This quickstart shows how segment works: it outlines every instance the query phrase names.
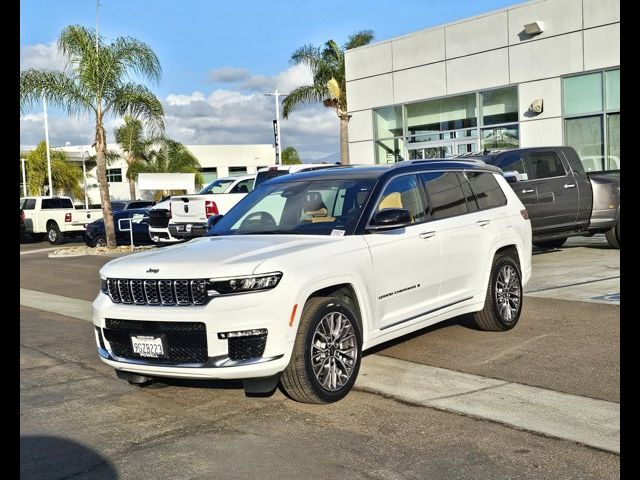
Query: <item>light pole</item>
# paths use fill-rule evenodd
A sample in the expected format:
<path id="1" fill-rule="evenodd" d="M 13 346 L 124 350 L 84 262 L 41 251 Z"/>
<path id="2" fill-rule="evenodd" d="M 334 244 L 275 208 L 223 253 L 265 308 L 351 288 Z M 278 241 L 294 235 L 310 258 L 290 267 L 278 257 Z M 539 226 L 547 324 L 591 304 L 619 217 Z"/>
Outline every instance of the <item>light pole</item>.
<path id="1" fill-rule="evenodd" d="M 23 196 L 26 197 L 27 195 L 26 175 L 25 166 L 25 159 L 23 158 L 21 158 L 22 171 L 23 189 Z"/>
<path id="2" fill-rule="evenodd" d="M 48 176 L 49 189 L 48 194 L 49 196 L 53 196 L 53 192 L 52 177 L 51 168 L 50 149 L 49 144 L 48 123 L 47 110 L 46 95 L 43 95 L 44 118 L 46 149 Z"/>
<path id="3" fill-rule="evenodd" d="M 277 89 L 271 93 L 265 93 L 265 95 L 274 96 L 275 100 L 276 117 L 275 124 L 275 130 L 274 134 L 276 142 L 276 164 L 281 164 L 281 137 L 280 128 L 279 107 L 279 97 L 285 97 L 288 95 L 279 93 Z"/>
<path id="4" fill-rule="evenodd" d="M 85 207 L 85 209 L 88 209 L 88 203 L 87 184 L 86 168 L 85 159 L 85 155 L 84 157 L 85 151 L 81 148 L 81 155 L 83 171 L 84 185 Z"/>

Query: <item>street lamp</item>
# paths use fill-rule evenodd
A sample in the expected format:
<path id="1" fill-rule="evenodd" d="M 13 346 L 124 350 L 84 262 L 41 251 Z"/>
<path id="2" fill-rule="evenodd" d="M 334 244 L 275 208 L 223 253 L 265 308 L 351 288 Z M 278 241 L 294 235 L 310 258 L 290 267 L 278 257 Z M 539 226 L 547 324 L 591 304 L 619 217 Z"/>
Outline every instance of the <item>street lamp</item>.
<path id="1" fill-rule="evenodd" d="M 47 165 L 48 171 L 48 195 L 53 197 L 53 189 L 52 180 L 51 165 L 50 152 L 49 141 L 48 120 L 47 111 L 46 94 L 43 94 L 44 120 L 45 133 L 46 149 Z"/>
<path id="2" fill-rule="evenodd" d="M 288 95 L 279 93 L 277 89 L 271 93 L 265 93 L 265 95 L 274 96 L 275 100 L 276 115 L 276 119 L 274 122 L 274 134 L 276 150 L 276 164 L 281 164 L 281 138 L 280 129 L 279 106 L 279 97 L 285 97 Z"/>

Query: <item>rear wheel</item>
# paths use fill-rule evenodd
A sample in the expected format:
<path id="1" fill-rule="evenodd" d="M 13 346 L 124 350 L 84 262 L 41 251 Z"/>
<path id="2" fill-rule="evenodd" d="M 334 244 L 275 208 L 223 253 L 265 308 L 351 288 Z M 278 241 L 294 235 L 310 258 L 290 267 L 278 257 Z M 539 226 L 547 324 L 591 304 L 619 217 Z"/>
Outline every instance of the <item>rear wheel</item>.
<path id="1" fill-rule="evenodd" d="M 567 240 L 567 238 L 561 238 L 557 239 L 542 241 L 537 241 L 533 242 L 534 245 L 539 247 L 548 249 L 557 248 L 561 247 Z"/>
<path id="2" fill-rule="evenodd" d="M 335 402 L 345 397 L 354 385 L 360 366 L 362 345 L 362 337 L 359 325 L 353 312 L 340 300 L 330 297 L 316 297 L 308 301 L 303 311 L 290 362 L 281 377 L 281 385 L 287 395 L 297 401 L 308 403 L 328 403 Z"/>
<path id="3" fill-rule="evenodd" d="M 488 331 L 506 331 L 514 327 L 519 319 L 522 308 L 522 289 L 520 269 L 518 264 L 510 253 L 497 253 L 494 259 L 486 295 L 484 308 L 474 314 L 475 323 L 480 329 Z"/>
<path id="4" fill-rule="evenodd" d="M 97 235 L 92 241 L 92 247 L 106 247 L 107 243 L 105 235 Z"/>
<path id="5" fill-rule="evenodd" d="M 620 221 L 613 227 L 604 234 L 610 246 L 615 249 L 620 249 Z"/>
<path id="6" fill-rule="evenodd" d="M 50 244 L 55 245 L 62 243 L 63 236 L 59 229 L 58 225 L 54 222 L 50 222 L 47 226 L 47 238 Z"/>

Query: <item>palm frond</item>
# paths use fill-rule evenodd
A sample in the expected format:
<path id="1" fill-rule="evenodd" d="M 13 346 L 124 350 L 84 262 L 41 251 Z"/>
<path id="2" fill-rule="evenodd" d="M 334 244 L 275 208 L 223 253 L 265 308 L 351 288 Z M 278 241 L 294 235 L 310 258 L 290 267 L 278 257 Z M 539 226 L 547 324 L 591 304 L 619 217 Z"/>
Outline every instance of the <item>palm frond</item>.
<path id="1" fill-rule="evenodd" d="M 65 109 L 70 116 L 77 116 L 83 113 L 95 112 L 90 94 L 82 86 L 72 74 L 63 72 L 31 69 L 20 72 L 20 104 L 21 112 L 25 109 L 40 103 L 45 95 L 49 104 Z"/>
<path id="2" fill-rule="evenodd" d="M 365 45 L 369 44 L 374 38 L 374 34 L 372 30 L 368 29 L 354 33 L 350 36 L 344 46 L 344 50 L 355 48 Z"/>
<path id="3" fill-rule="evenodd" d="M 114 88 L 106 94 L 105 99 L 107 103 L 105 111 L 110 110 L 119 115 L 123 116 L 128 114 L 137 119 L 147 126 L 162 131 L 164 130 L 164 113 L 162 105 L 158 98 L 146 87 L 143 85 L 131 83 L 127 83 Z"/>
<path id="4" fill-rule="evenodd" d="M 162 73 L 162 69 L 158 58 L 151 48 L 146 43 L 131 37 L 119 37 L 110 45 L 110 49 L 116 61 L 123 66 L 126 70 L 135 72 L 155 82 L 159 81 Z"/>
<path id="5" fill-rule="evenodd" d="M 290 59 L 290 63 L 295 64 L 293 65 L 303 64 L 309 67 L 312 73 L 316 71 L 318 63 L 321 61 L 321 53 L 320 49 L 311 45 L 305 45 L 295 50 Z"/>
<path id="6" fill-rule="evenodd" d="M 317 85 L 301 86 L 296 88 L 290 92 L 283 102 L 283 116 L 286 120 L 292 111 L 303 104 L 323 101 L 328 95 L 327 87 L 326 83 Z"/>

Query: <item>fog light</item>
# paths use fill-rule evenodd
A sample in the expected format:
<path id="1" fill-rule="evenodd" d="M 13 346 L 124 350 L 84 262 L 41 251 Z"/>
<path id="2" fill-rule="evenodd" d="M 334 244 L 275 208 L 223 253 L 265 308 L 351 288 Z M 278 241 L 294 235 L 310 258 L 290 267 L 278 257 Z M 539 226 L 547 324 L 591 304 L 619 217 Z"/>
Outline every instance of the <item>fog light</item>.
<path id="1" fill-rule="evenodd" d="M 226 339 L 233 338 L 254 336 L 265 335 L 268 333 L 267 329 L 254 329 L 250 330 L 240 331 L 224 332 L 218 333 L 218 339 Z"/>

